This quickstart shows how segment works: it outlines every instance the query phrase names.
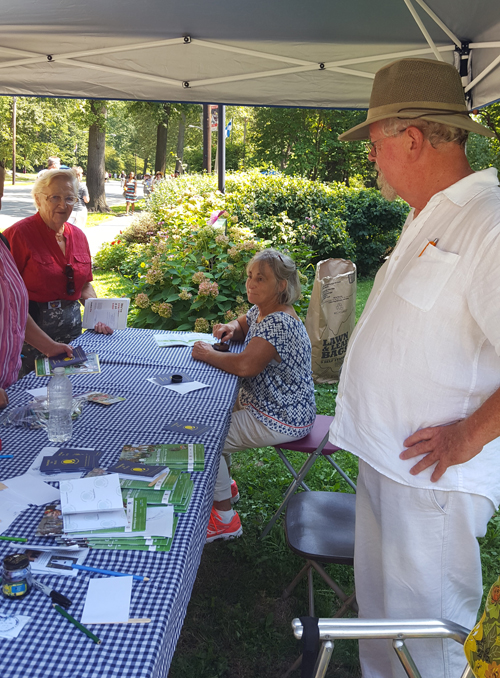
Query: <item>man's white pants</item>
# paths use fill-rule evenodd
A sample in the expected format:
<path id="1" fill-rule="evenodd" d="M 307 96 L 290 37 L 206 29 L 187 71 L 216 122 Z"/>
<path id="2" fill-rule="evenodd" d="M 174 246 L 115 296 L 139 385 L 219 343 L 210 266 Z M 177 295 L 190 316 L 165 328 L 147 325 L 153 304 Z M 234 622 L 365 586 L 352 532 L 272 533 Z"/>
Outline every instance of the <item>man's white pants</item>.
<path id="1" fill-rule="evenodd" d="M 494 512 L 493 502 L 482 496 L 453 491 L 425 490 L 400 484 L 382 475 L 360 459 L 356 501 L 355 582 L 360 618 L 389 619 L 441 618 L 453 621 L 469 629 L 474 626 L 482 595 L 481 562 L 477 538 L 484 536 L 488 522 Z M 417 639 L 407 641 L 407 645 L 423 678 L 460 678 L 466 662 L 462 646 L 453 640 Z M 389 640 L 367 640 L 360 642 L 360 657 L 364 678 L 407 678 Z"/>

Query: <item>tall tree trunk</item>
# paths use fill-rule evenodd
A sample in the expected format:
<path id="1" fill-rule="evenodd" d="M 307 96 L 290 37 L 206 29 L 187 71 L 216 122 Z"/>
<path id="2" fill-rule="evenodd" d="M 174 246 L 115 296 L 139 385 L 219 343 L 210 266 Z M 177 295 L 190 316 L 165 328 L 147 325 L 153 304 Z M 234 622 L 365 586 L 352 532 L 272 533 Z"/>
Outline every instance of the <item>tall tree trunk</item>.
<path id="1" fill-rule="evenodd" d="M 90 199 L 87 207 L 90 212 L 111 212 L 106 202 L 105 189 L 105 128 L 103 121 L 107 116 L 107 112 L 106 103 L 96 100 L 90 100 L 91 113 L 96 117 L 96 121 L 89 128 L 88 154 L 87 171 L 87 181 L 86 181 Z"/>
<path id="2" fill-rule="evenodd" d="M 148 165 L 149 159 L 147 156 L 144 160 L 143 169 L 143 177 L 146 174 Z"/>
<path id="3" fill-rule="evenodd" d="M 155 164 L 155 172 L 162 172 L 163 176 L 165 176 L 167 151 L 168 128 L 171 110 L 171 105 L 165 102 L 162 107 L 163 109 L 163 116 L 157 127 L 157 138 Z"/>
<path id="4" fill-rule="evenodd" d="M 183 161 L 184 145 L 185 129 L 186 117 L 185 113 L 181 111 L 181 117 L 179 123 L 178 139 L 177 141 L 176 160 L 175 171 L 182 175 L 183 172 Z"/>

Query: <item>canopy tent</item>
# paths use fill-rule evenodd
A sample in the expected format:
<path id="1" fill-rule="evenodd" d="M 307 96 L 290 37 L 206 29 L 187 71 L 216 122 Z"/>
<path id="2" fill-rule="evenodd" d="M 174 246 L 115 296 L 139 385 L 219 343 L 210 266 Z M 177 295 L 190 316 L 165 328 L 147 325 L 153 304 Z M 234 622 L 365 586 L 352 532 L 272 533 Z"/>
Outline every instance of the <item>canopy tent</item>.
<path id="1" fill-rule="evenodd" d="M 400 56 L 419 56 L 463 63 L 464 81 L 472 109 L 500 99 L 500 0 L 349 0 L 188 0 L 42 0 L 0 0 L 2 23 L 0 42 L 0 95 L 43 96 L 223 103 L 227 104 L 367 108 L 374 71 Z"/>

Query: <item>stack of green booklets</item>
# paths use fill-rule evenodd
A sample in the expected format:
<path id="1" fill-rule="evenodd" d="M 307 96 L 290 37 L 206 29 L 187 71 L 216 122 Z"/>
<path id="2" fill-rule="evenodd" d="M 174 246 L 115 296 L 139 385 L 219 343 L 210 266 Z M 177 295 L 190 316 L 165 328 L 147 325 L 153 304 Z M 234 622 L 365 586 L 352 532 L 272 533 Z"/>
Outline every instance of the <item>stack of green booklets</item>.
<path id="1" fill-rule="evenodd" d="M 153 506 L 172 505 L 176 513 L 186 513 L 193 490 L 193 482 L 188 473 L 182 473 L 177 470 L 169 471 L 165 478 L 160 479 L 152 488 L 148 482 L 139 480 L 121 479 L 120 484 L 124 501 L 130 498 L 136 498 L 140 497 L 145 499 L 148 506 Z"/>
<path id="2" fill-rule="evenodd" d="M 205 467 L 204 460 L 204 446 L 201 444 L 165 444 L 161 445 L 139 445 L 137 446 L 127 445 L 123 447 L 120 459 L 136 462 L 149 465 L 165 466 L 172 470 L 189 471 L 203 471 Z"/>
<path id="3" fill-rule="evenodd" d="M 98 549 L 131 550 L 168 552 L 172 544 L 178 519 L 174 514 L 173 506 L 152 506 L 148 508 L 146 497 L 129 497 L 127 501 L 126 510 L 128 523 L 126 527 L 95 530 L 84 532 L 67 533 L 55 540 L 60 544 L 76 543 L 82 546 Z"/>

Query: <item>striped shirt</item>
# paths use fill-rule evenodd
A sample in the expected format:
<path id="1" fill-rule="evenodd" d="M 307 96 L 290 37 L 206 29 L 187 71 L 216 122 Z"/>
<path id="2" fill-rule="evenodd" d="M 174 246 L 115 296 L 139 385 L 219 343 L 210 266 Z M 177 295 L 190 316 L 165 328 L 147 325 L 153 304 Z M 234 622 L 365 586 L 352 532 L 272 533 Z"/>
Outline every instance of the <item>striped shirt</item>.
<path id="1" fill-rule="evenodd" d="M 0 388 L 6 388 L 16 381 L 21 364 L 21 351 L 24 340 L 25 330 L 28 313 L 28 293 L 12 256 L 4 244 L 0 241 Z"/>

